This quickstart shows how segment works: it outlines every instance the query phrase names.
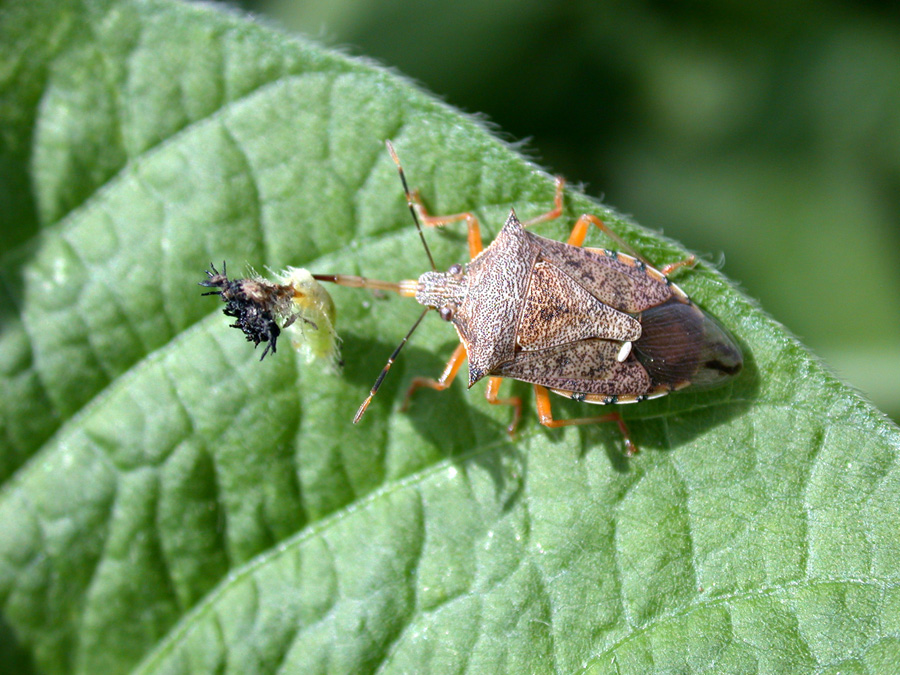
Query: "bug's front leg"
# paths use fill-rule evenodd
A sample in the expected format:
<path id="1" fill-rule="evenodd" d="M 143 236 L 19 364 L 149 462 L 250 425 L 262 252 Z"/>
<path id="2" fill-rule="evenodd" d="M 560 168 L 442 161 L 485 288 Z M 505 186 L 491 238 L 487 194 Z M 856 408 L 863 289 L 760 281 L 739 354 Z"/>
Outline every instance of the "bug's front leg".
<path id="1" fill-rule="evenodd" d="M 407 392 L 400 410 L 406 411 L 410 405 L 413 392 L 422 387 L 426 387 L 441 391 L 445 390 L 451 385 L 467 355 L 464 345 L 460 343 L 454 351 L 445 367 L 444 371 L 437 380 L 431 378 L 417 377 L 413 379 Z M 518 397 L 499 398 L 498 393 L 500 384 L 503 378 L 497 377 L 490 377 L 486 391 L 486 399 L 492 404 L 510 405 L 514 408 L 513 418 L 506 431 L 513 436 L 521 416 L 522 400 Z"/>
<path id="2" fill-rule="evenodd" d="M 455 378 L 461 366 L 468 356 L 464 346 L 461 342 L 456 348 L 450 358 L 441 376 L 436 380 L 431 378 L 419 377 L 414 378 L 411 383 L 400 409 L 402 411 L 406 411 L 410 404 L 413 393 L 418 389 L 422 387 L 428 387 L 440 391 L 447 389 Z"/>
<path id="3" fill-rule="evenodd" d="M 466 212 L 443 216 L 433 216 L 428 213 L 417 191 L 411 194 L 410 199 L 422 223 L 430 227 L 439 227 L 449 223 L 465 220 L 467 227 L 467 234 L 470 257 L 473 258 L 483 251 L 484 247 L 480 231 L 480 224 L 476 216 L 470 212 Z"/>
<path id="4" fill-rule="evenodd" d="M 483 242 L 480 231 L 480 224 L 476 216 L 470 212 L 466 212 L 442 216 L 435 216 L 428 213 L 417 191 L 410 193 L 409 199 L 419 218 L 426 225 L 432 227 L 439 227 L 451 223 L 465 220 L 467 225 L 469 252 L 472 259 L 484 250 Z M 522 224 L 526 227 L 559 218 L 563 211 L 563 195 L 565 182 L 563 178 L 556 177 L 556 191 L 554 199 L 554 208 L 547 212 L 524 222 Z"/>
<path id="5" fill-rule="evenodd" d="M 553 418 L 549 391 L 545 387 L 535 384 L 534 388 L 536 399 L 537 410 L 541 424 L 551 428 L 556 428 L 565 426 L 609 422 L 615 422 L 619 428 L 624 440 L 626 455 L 630 456 L 637 453 L 638 449 L 631 439 L 627 426 L 618 412 L 609 413 L 598 416 L 578 418 L 566 420 L 557 420 Z"/>

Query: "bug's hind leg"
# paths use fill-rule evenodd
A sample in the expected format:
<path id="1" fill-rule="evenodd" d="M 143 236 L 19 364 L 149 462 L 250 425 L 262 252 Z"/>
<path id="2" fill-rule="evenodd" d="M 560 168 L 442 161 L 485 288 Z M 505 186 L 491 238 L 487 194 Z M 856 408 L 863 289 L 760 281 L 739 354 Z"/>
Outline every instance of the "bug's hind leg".
<path id="1" fill-rule="evenodd" d="M 556 428 L 566 426 L 610 422 L 615 422 L 619 428 L 624 440 L 626 455 L 630 456 L 637 453 L 638 449 L 631 439 L 627 426 L 618 411 L 598 416 L 559 420 L 553 418 L 549 393 L 546 387 L 535 384 L 534 387 L 538 414 L 541 424 L 551 428 Z"/>
<path id="2" fill-rule="evenodd" d="M 405 412 L 410 405 L 412 396 L 415 391 L 422 387 L 428 387 L 440 391 L 447 389 L 455 378 L 462 364 L 467 359 L 467 354 L 464 346 L 461 342 L 456 348 L 450 358 L 441 376 L 436 380 L 431 378 L 417 377 L 413 379 L 407 392 L 400 410 Z"/>
<path id="3" fill-rule="evenodd" d="M 685 259 L 667 264 L 660 268 L 660 272 L 665 276 L 667 276 L 676 270 L 682 267 L 691 267 L 696 263 L 696 258 L 692 253 Z"/>
<path id="4" fill-rule="evenodd" d="M 499 398 L 497 394 L 503 378 L 499 377 L 489 377 L 488 384 L 486 390 L 486 398 L 492 404 L 499 404 L 512 406 L 514 409 L 513 418 L 507 429 L 508 434 L 512 436 L 514 435 L 521 416 L 522 402 L 521 398 L 517 397 Z"/>

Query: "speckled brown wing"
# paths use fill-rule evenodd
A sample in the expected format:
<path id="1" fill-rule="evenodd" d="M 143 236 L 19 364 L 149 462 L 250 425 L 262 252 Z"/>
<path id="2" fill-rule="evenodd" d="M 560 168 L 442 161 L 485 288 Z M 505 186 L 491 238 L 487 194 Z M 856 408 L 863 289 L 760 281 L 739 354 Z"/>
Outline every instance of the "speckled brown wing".
<path id="1" fill-rule="evenodd" d="M 620 363 L 616 359 L 621 343 L 607 340 L 589 339 L 537 351 L 519 352 L 514 360 L 499 367 L 492 374 L 541 385 L 552 389 L 607 396 L 640 396 L 651 391 L 652 385 L 646 369 L 632 358 Z"/>
<path id="2" fill-rule="evenodd" d="M 516 338 L 519 348 L 526 351 L 532 351 L 592 338 L 626 341 L 637 340 L 641 335 L 641 326 L 639 321 L 603 303 L 577 282 L 549 262 L 539 260 L 532 269 L 529 287 L 518 323 Z"/>
<path id="3" fill-rule="evenodd" d="M 602 302 L 619 311 L 634 314 L 667 301 L 673 294 L 667 283 L 651 276 L 643 264 L 628 257 L 616 255 L 613 251 L 608 255 L 599 250 L 576 247 L 542 237 L 526 231 L 526 235 L 533 241 L 540 251 L 541 258 L 557 267 Z"/>

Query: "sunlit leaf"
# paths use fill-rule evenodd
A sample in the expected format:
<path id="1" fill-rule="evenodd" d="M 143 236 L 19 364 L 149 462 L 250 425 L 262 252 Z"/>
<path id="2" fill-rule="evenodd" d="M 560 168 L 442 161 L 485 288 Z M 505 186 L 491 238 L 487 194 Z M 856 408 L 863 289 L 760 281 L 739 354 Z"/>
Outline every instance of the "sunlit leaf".
<path id="1" fill-rule="evenodd" d="M 518 439 L 506 436 L 510 409 L 486 403 L 480 386 L 418 393 L 408 413 L 396 410 L 413 375 L 437 375 L 457 339 L 446 323 L 428 316 L 358 426 L 349 422 L 387 357 L 419 313 L 415 302 L 334 288 L 345 368 L 338 376 L 283 349 L 263 362 L 197 284 L 210 261 L 279 269 L 288 265 L 392 280 L 415 277 L 428 267 L 383 140 L 393 139 L 410 179 L 435 214 L 475 210 L 489 239 L 513 206 L 523 219 L 544 212 L 552 204 L 553 180 L 480 126 L 397 76 L 208 5 L 161 1 L 7 2 L 0 5 L 0 152 L 3 302 L 0 306 L 0 584 L 2 653 L 42 673 L 335 672 L 788 672 L 821 671 L 888 672 L 900 659 L 900 525 L 897 429 L 827 373 L 798 343 L 705 265 L 680 274 L 679 283 L 738 337 L 748 358 L 744 374 L 722 391 L 683 393 L 623 410 L 642 453 L 626 460 L 614 425 L 545 430 L 528 404 Z M 585 211 L 596 212 L 650 259 L 665 264 L 685 252 L 570 189 L 565 222 Z M 466 259 L 465 233 L 454 227 L 426 233 L 441 268 Z M 584 414 L 577 402 L 555 401 L 560 417 Z M 545 235 L 564 239 L 566 222 L 542 226 Z M 524 398 L 528 386 L 503 384 Z M 592 231 L 588 244 L 611 245 Z"/>

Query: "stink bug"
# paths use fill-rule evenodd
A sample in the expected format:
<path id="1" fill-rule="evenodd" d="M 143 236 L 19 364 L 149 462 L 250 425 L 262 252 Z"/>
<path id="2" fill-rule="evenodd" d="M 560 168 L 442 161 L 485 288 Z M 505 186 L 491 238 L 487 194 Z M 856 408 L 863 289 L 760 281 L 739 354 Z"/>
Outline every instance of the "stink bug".
<path id="1" fill-rule="evenodd" d="M 426 308 L 388 361 L 353 420 L 359 421 L 400 351 L 430 308 L 455 327 L 460 341 L 439 379 L 414 378 L 406 395 L 404 410 L 415 390 L 423 386 L 443 391 L 451 384 L 464 360 L 469 362 L 468 387 L 488 376 L 487 401 L 512 406 L 514 413 L 508 431 L 513 434 L 521 414 L 522 399 L 497 397 L 502 377 L 533 383 L 540 422 L 549 427 L 615 421 L 622 432 L 629 455 L 636 450 L 619 413 L 564 420 L 554 420 L 548 390 L 578 401 L 603 405 L 646 401 L 689 386 L 714 386 L 724 382 L 742 370 L 742 353 L 733 338 L 667 277 L 674 269 L 694 263 L 692 258 L 656 269 L 636 254 L 581 247 L 590 225 L 596 225 L 623 248 L 628 247 L 595 216 L 584 214 L 576 223 L 566 244 L 538 236 L 526 228 L 562 215 L 563 181 L 558 178 L 554 209 L 523 224 L 512 210 L 499 234 L 487 248 L 483 247 L 478 220 L 470 212 L 441 217 L 428 215 L 417 194 L 410 193 L 400 161 L 389 141 L 387 148 L 398 169 L 407 201 L 433 269 L 414 280 L 386 282 L 345 275 L 313 275 L 315 279 L 345 286 L 390 290 L 415 299 Z M 436 271 L 419 222 L 433 227 L 466 220 L 471 261 L 464 265 L 454 264 L 445 272 Z"/>

